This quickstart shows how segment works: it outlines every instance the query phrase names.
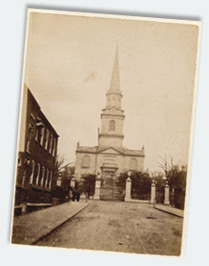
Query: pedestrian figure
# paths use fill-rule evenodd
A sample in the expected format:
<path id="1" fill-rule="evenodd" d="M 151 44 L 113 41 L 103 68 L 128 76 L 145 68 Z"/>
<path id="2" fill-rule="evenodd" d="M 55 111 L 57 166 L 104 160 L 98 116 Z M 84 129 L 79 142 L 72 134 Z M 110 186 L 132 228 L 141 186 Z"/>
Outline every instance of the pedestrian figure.
<path id="1" fill-rule="evenodd" d="M 85 192 L 85 202 L 88 202 L 88 192 Z"/>
<path id="2" fill-rule="evenodd" d="M 75 201 L 76 197 L 76 193 L 75 190 L 72 190 L 72 201 Z"/>
<path id="3" fill-rule="evenodd" d="M 76 194 L 76 197 L 77 203 L 80 199 L 80 193 L 78 191 Z"/>

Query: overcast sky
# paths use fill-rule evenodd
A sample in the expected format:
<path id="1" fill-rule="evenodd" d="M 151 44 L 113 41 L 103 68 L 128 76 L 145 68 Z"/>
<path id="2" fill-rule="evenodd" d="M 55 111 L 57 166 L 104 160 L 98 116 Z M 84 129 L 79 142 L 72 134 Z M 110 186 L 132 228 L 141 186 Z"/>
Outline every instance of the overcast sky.
<path id="1" fill-rule="evenodd" d="M 25 69 L 25 82 L 32 92 L 40 105 L 44 113 L 59 135 L 58 153 L 64 155 L 66 163 L 75 161 L 75 154 L 76 144 L 79 139 L 81 146 L 97 146 L 97 128 L 101 126 L 100 114 L 105 105 L 106 99 L 105 95 L 110 85 L 111 76 L 116 49 L 118 45 L 119 53 L 120 86 L 123 93 L 122 107 L 125 111 L 124 132 L 125 137 L 123 143 L 126 148 L 139 149 L 145 145 L 145 169 L 152 171 L 159 171 L 158 163 L 165 155 L 173 157 L 175 162 L 187 163 L 189 147 L 191 119 L 193 100 L 197 42 L 198 36 L 198 27 L 192 25 L 121 19 L 31 13 L 30 18 Z"/>

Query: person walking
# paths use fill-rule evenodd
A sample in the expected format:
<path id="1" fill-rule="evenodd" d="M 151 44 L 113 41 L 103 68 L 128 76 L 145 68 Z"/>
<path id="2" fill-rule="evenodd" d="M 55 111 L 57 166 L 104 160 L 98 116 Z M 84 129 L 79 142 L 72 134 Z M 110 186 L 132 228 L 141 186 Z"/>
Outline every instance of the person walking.
<path id="1" fill-rule="evenodd" d="M 75 201 L 76 197 L 76 192 L 73 188 L 72 190 L 72 201 Z"/>
<path id="2" fill-rule="evenodd" d="M 76 195 L 76 199 L 78 203 L 80 199 L 80 192 L 77 192 Z"/>

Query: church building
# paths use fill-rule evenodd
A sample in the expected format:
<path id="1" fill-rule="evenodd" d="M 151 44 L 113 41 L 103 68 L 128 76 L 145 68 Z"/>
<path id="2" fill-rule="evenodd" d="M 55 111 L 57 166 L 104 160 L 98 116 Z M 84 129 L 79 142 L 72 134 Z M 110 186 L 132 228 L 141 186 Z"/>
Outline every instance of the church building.
<path id="1" fill-rule="evenodd" d="M 145 153 L 144 155 L 144 147 L 139 150 L 133 150 L 123 147 L 123 141 L 124 137 L 123 130 L 125 116 L 124 111 L 121 107 L 122 95 L 120 88 L 119 68 L 118 49 L 116 52 L 112 74 L 110 85 L 110 87 L 106 94 L 106 105 L 101 114 L 101 130 L 98 131 L 98 145 L 94 147 L 81 146 L 78 142 L 76 152 L 75 173 L 75 177 L 77 181 L 87 174 L 94 174 L 101 177 L 103 187 L 109 182 L 116 180 L 120 173 L 126 171 L 143 171 Z"/>

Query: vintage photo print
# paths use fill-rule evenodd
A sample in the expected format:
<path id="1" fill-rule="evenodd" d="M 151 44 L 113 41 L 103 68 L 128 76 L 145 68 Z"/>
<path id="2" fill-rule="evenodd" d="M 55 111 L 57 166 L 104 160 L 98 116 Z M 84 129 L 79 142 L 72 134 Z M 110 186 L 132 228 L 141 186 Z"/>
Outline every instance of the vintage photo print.
<path id="1" fill-rule="evenodd" d="M 112 15 L 81 13 L 28 9 L 21 101 L 14 196 L 13 217 L 11 233 L 11 243 L 44 247 L 56 247 L 153 255 L 182 256 L 184 250 L 186 229 L 186 220 L 188 200 L 195 104 L 197 81 L 199 46 L 201 23 L 197 21 L 175 20 Z"/>

